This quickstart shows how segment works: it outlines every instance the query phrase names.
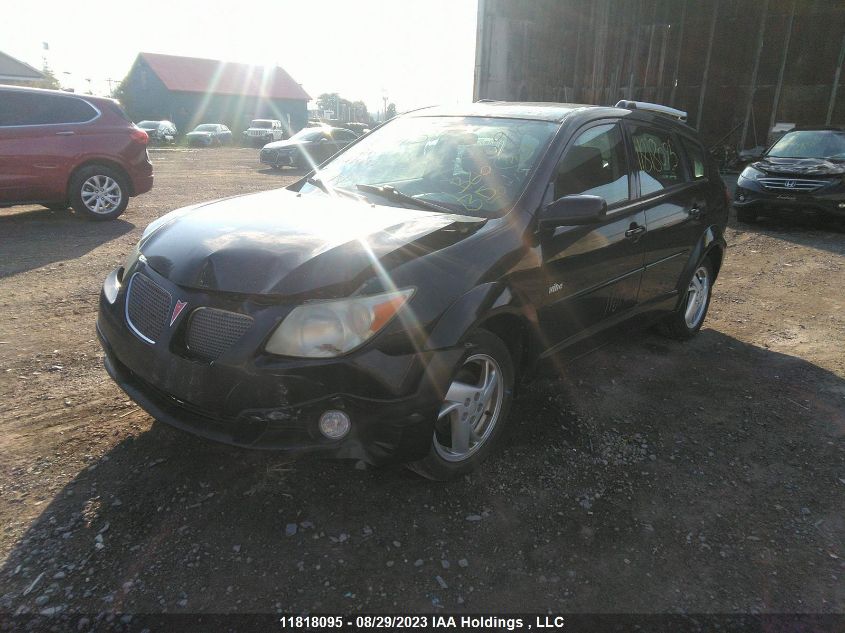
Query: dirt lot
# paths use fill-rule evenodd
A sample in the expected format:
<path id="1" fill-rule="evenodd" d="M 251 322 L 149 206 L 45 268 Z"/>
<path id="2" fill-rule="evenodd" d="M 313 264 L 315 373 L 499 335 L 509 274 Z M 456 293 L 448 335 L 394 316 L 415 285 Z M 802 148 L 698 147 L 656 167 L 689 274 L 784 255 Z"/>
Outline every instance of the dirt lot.
<path id="1" fill-rule="evenodd" d="M 147 223 L 171 209 L 193 202 L 284 185 L 294 177 L 259 169 L 256 150 L 155 151 L 156 187 L 133 201 L 121 220 L 101 225 L 31 206 L 0 211 L 0 613 L 53 613 L 166 612 L 434 611 L 745 612 L 843 612 L 845 604 L 845 224 L 778 220 L 728 230 L 730 248 L 705 328 L 696 340 L 682 345 L 645 332 L 569 365 L 558 379 L 540 379 L 524 388 L 514 409 L 518 427 L 507 450 L 474 475 L 446 486 L 425 481 L 402 469 L 359 469 L 353 463 L 295 459 L 219 446 L 154 423 L 107 378 L 94 332 L 98 291 L 107 272 L 121 263 Z"/>

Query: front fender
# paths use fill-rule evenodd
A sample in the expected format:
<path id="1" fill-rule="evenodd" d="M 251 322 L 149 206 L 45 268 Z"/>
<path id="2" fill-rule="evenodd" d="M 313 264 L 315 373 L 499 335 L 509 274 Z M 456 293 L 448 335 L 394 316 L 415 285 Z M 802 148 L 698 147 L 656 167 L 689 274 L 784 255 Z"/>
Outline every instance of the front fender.
<path id="1" fill-rule="evenodd" d="M 507 285 L 501 282 L 488 282 L 475 287 L 457 299 L 438 320 L 426 343 L 426 349 L 434 350 L 456 346 L 477 323 L 495 314 L 504 313 L 517 313 L 521 315 L 514 294 Z"/>

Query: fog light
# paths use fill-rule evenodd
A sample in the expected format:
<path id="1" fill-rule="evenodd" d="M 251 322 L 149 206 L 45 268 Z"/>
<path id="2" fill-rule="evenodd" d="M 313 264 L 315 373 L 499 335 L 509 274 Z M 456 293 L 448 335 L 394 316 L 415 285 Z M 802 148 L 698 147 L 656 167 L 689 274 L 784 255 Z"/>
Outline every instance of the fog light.
<path id="1" fill-rule="evenodd" d="M 344 412 L 337 410 L 328 410 L 322 414 L 319 420 L 319 428 L 321 433 L 329 439 L 339 439 L 345 436 L 349 431 L 351 424 L 349 416 Z"/>

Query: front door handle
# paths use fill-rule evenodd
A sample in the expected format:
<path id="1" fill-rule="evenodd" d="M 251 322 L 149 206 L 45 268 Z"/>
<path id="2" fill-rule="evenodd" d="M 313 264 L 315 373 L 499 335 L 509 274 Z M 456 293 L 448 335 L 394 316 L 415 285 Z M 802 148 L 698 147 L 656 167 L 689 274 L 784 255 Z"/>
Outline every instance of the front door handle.
<path id="1" fill-rule="evenodd" d="M 75 135 L 75 131 L 61 131 L 56 133 L 57 136 L 68 136 Z"/>
<path id="2" fill-rule="evenodd" d="M 689 217 L 696 220 L 702 218 L 703 212 L 701 208 L 697 206 L 694 206 L 688 211 Z"/>
<path id="3" fill-rule="evenodd" d="M 635 240 L 639 238 L 647 230 L 645 226 L 632 223 L 629 229 L 625 230 L 625 237 L 629 239 Z"/>

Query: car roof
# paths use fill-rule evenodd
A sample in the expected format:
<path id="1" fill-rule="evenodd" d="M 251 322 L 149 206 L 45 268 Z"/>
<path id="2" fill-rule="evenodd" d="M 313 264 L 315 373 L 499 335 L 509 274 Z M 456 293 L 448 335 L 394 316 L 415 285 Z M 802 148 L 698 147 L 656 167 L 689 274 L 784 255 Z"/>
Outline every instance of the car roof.
<path id="1" fill-rule="evenodd" d="M 117 100 L 107 97 L 102 97 L 60 90 L 57 90 L 0 84 L 0 89 L 18 92 L 24 92 L 38 94 L 49 94 L 86 100 L 94 104 L 113 103 L 118 103 Z"/>
<path id="2" fill-rule="evenodd" d="M 678 127 L 694 135 L 698 132 L 683 122 L 665 115 L 645 110 L 636 110 L 598 105 L 548 102 L 514 102 L 481 100 L 470 104 L 450 106 L 435 106 L 423 108 L 406 113 L 405 116 L 419 117 L 428 116 L 457 116 L 524 119 L 562 123 L 565 119 L 574 118 L 580 123 L 603 117 L 629 118 L 646 122 L 668 124 Z"/>
<path id="3" fill-rule="evenodd" d="M 411 116 L 465 116 L 526 119 L 555 122 L 559 122 L 575 110 L 585 108 L 596 107 L 582 104 L 531 102 L 520 102 L 488 101 L 482 100 L 471 104 L 450 106 L 434 106 L 413 111 L 407 114 Z"/>

